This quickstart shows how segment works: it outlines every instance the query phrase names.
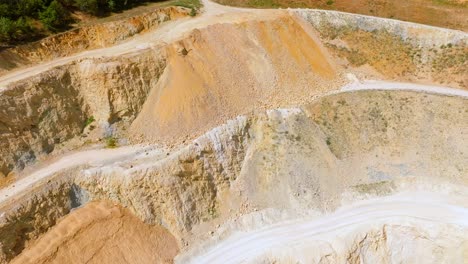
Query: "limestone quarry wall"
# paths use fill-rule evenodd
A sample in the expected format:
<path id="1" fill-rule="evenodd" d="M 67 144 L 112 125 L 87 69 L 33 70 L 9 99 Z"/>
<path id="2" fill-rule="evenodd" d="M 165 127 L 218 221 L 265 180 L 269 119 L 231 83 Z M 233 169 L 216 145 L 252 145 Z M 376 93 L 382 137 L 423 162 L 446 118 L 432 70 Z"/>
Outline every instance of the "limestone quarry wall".
<path id="1" fill-rule="evenodd" d="M 9 205 L 2 205 L 0 219 L 0 263 L 7 263 L 21 252 L 27 246 L 28 242 L 35 240 L 42 234 L 46 232 L 50 227 L 54 226 L 59 219 L 69 213 L 72 207 L 73 199 L 72 182 L 70 179 L 73 174 L 71 171 L 63 171 L 56 180 L 49 181 L 46 186 L 41 185 L 41 188 L 32 188 L 28 190 L 29 193 L 17 197 Z"/>
<path id="2" fill-rule="evenodd" d="M 162 23 L 166 21 L 188 16 L 190 10 L 180 7 L 167 7 L 165 8 L 159 8 L 154 11 L 145 13 L 140 15 L 120 20 L 81 27 L 59 34 L 57 34 L 36 42 L 7 49 L 0 51 L 0 74 L 16 67 L 28 65 L 46 61 L 74 54 L 88 50 L 107 47 L 123 41 L 139 33 L 154 29 Z"/>
<path id="3" fill-rule="evenodd" d="M 456 88 L 468 89 L 467 75 L 468 71 L 466 54 L 468 53 L 468 34 L 464 32 L 387 19 L 345 13 L 330 11 L 298 9 L 289 12 L 302 18 L 313 26 L 319 33 L 324 44 L 339 60 L 344 59 L 349 63 L 343 66 L 356 68 L 368 78 L 386 79 L 431 84 L 439 84 Z M 375 76 L 367 77 L 374 71 Z"/>
<path id="4" fill-rule="evenodd" d="M 384 30 L 416 45 L 427 47 L 446 45 L 450 43 L 454 45 L 459 44 L 468 45 L 468 34 L 461 31 L 442 28 L 390 19 L 333 11 L 302 9 L 297 9 L 289 11 L 298 15 L 306 20 L 319 30 L 325 26 L 332 26 L 337 28 L 348 27 L 364 30 L 370 32 Z"/>
<path id="5" fill-rule="evenodd" d="M 133 119 L 142 107 L 148 93 L 157 82 L 165 66 L 165 56 L 158 48 L 115 58 L 95 59 L 86 59 L 48 70 L 36 76 L 11 84 L 0 92 L 0 103 L 3 107 L 0 111 L 0 154 L 3 158 L 0 162 L 0 173 L 5 175 L 16 168 L 20 168 L 40 155 L 50 153 L 57 145 L 82 134 L 87 119 L 93 116 L 99 125 L 105 128 L 111 123 L 123 119 Z"/>
<path id="6" fill-rule="evenodd" d="M 128 208 L 146 223 L 161 225 L 174 235 L 180 246 L 190 236 L 198 239 L 207 233 L 197 231 L 200 225 L 213 225 L 235 216 L 268 208 L 276 210 L 292 210 L 297 212 L 330 211 L 340 206 L 345 194 L 362 195 L 385 195 L 422 181 L 428 185 L 437 187 L 444 182 L 468 186 L 467 167 L 468 107 L 467 98 L 405 91 L 356 91 L 334 94 L 321 98 L 301 108 L 271 110 L 237 118 L 208 132 L 192 142 L 168 153 L 164 156 L 135 163 L 131 160 L 103 167 L 75 168 L 56 176 L 42 192 L 39 187 L 17 202 L 14 209 L 2 208 L 8 215 L 3 215 L 0 232 L 8 232 L 9 236 L 1 236 L 2 259 L 8 259 L 18 254 L 27 242 L 45 231 L 70 210 L 72 203 L 70 193 L 74 184 L 86 193 L 91 200 L 109 199 Z"/>
<path id="7" fill-rule="evenodd" d="M 239 118 L 229 124 L 214 130 L 164 159 L 148 163 L 143 166 L 96 169 L 86 170 L 84 177 L 77 178 L 77 184 L 88 190 L 93 199 L 110 198 L 129 207 L 140 217 L 146 221 L 163 225 L 179 239 L 183 239 L 198 224 L 246 212 L 268 208 L 303 211 L 318 210 L 333 210 L 339 206 L 345 192 L 355 192 L 367 195 L 370 190 L 376 191 L 375 195 L 382 195 L 396 190 L 400 181 L 423 181 L 432 182 L 445 181 L 466 186 L 468 182 L 466 176 L 468 128 L 465 121 L 468 117 L 467 101 L 463 98 L 412 92 L 361 91 L 327 96 L 301 109 L 272 110 L 246 118 Z"/>

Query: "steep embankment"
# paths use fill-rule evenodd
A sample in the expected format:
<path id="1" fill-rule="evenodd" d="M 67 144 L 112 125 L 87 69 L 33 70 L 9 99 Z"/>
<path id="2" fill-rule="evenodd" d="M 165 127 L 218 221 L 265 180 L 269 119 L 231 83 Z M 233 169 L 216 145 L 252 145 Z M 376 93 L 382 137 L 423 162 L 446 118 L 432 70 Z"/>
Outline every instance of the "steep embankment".
<path id="1" fill-rule="evenodd" d="M 132 120 L 140 109 L 148 93 L 155 85 L 165 66 L 165 58 L 158 48 L 147 50 L 143 52 L 115 58 L 93 59 L 84 60 L 51 69 L 38 75 L 13 84 L 0 91 L 0 103 L 3 107 L 0 111 L 0 154 L 3 158 L 0 162 L 0 173 L 5 175 L 15 169 L 21 169 L 28 163 L 45 154 L 49 153 L 70 139 L 78 136 L 85 142 L 89 133 L 96 133 L 98 138 L 108 135 L 109 124 L 121 119 Z M 91 115 L 96 121 L 96 131 L 84 130 Z M 91 141 L 97 139 L 90 136 Z"/>
<path id="2" fill-rule="evenodd" d="M 426 182 L 430 186 L 445 181 L 466 186 L 467 157 L 466 153 L 468 109 L 465 98 L 404 91 L 358 91 L 327 96 L 301 109 L 274 110 L 248 117 L 240 117 L 226 125 L 213 130 L 186 147 L 161 160 L 136 166 L 121 165 L 113 169 L 87 169 L 84 177 L 79 177 L 76 182 L 90 192 L 91 197 L 98 199 L 110 197 L 134 210 L 138 216 L 148 222 L 164 224 L 178 239 L 205 234 L 194 234 L 197 226 L 220 223 L 226 218 L 243 213 L 270 208 L 301 211 L 318 210 L 332 210 L 340 205 L 344 193 L 350 192 L 350 197 L 358 197 L 367 193 L 386 194 L 406 187 L 406 183 Z"/>
<path id="3" fill-rule="evenodd" d="M 317 30 L 324 44 L 335 57 L 335 61 L 346 60 L 340 64 L 349 70 L 353 71 L 363 79 L 382 79 L 414 82 L 428 84 L 440 84 L 464 89 L 468 89 L 467 79 L 464 77 L 468 75 L 468 35 L 464 32 L 439 28 L 387 19 L 343 13 L 339 12 L 299 9 L 291 12 L 303 18 Z"/>
<path id="4" fill-rule="evenodd" d="M 305 215 L 334 210 L 344 203 L 369 197 L 386 195 L 401 191 L 419 189 L 464 195 L 468 180 L 466 174 L 468 161 L 466 156 L 467 128 L 466 123 L 468 111 L 465 97 L 448 96 L 409 91 L 356 91 L 335 94 L 319 99 L 301 109 L 261 111 L 246 117 L 239 117 L 197 139 L 188 145 L 154 155 L 145 153 L 105 164 L 91 164 L 91 169 L 71 168 L 62 175 L 49 179 L 28 193 L 23 193 L 14 210 L 6 208 L 8 215 L 2 217 L 2 228 L 9 236 L 2 236 L 2 259 L 9 259 L 19 253 L 25 245 L 52 226 L 70 207 L 70 193 L 84 195 L 92 200 L 110 199 L 127 207 L 145 222 L 164 226 L 172 234 L 184 250 L 210 238 L 213 230 L 223 230 L 219 225 L 235 225 L 231 222 L 243 215 L 260 213 L 261 225 Z M 32 213 L 37 221 L 24 226 L 24 219 L 29 219 Z M 255 226 L 255 219 L 238 221 Z"/>
<path id="5" fill-rule="evenodd" d="M 448 83 L 456 87 L 465 88 L 467 38 L 465 33 L 394 21 L 333 12 L 306 10 L 278 11 L 228 9 L 211 3 L 205 8 L 210 12 L 197 18 L 177 21 L 118 45 L 65 57 L 23 70 L 12 72 L 0 79 L 2 107 L 0 114 L 0 152 L 4 157 L 0 165 L 1 173 L 5 175 L 54 150 L 74 138 L 73 148 L 111 135 L 130 139 L 132 143 L 151 142 L 177 143 L 188 137 L 197 136 L 229 119 L 253 110 L 295 106 L 309 101 L 315 96 L 337 89 L 343 82 L 343 71 L 351 72 L 362 78 L 407 80 L 428 83 Z M 97 121 L 98 131 L 84 129 L 91 117 Z M 431 51 L 433 46 L 438 50 L 437 55 Z"/>
<path id="6" fill-rule="evenodd" d="M 177 7 L 168 7 L 164 8 L 159 8 L 154 11 L 124 19 L 115 21 L 80 27 L 60 34 L 57 34 L 34 43 L 28 44 L 6 49 L 0 51 L 0 74 L 6 73 L 9 70 L 19 67 L 23 67 L 46 62 L 55 59 L 68 56 L 85 51 L 112 46 L 143 32 L 153 30 L 164 22 L 188 16 L 189 10 Z"/>
<path id="7" fill-rule="evenodd" d="M 123 209 L 98 210 L 92 207 L 77 211 L 48 232 L 70 210 L 90 200 L 111 200 L 127 208 L 143 222 L 166 228 L 183 251 L 211 238 L 217 230 L 227 236 L 238 227 L 251 227 L 333 211 L 348 202 L 417 189 L 466 196 L 467 177 L 468 105 L 466 96 L 434 94 L 417 91 L 358 91 L 335 93 L 347 73 L 384 79 L 411 79 L 414 74 L 418 81 L 433 83 L 451 79 L 456 87 L 466 88 L 463 77 L 465 60 L 456 60 L 431 73 L 424 70 L 436 57 L 431 50 L 433 45 L 442 45 L 450 51 L 466 49 L 467 34 L 345 14 L 298 10 L 234 10 L 207 3 L 208 15 L 175 22 L 121 44 L 57 59 L 43 64 L 10 73 L 0 78 L 0 150 L 2 172 L 6 174 L 53 150 L 70 147 L 72 138 L 76 141 L 72 148 L 108 135 L 126 137 L 135 142 L 162 142 L 173 146 L 152 151 L 117 149 L 115 157 L 105 151 L 78 153 L 68 166 L 61 160 L 21 180 L 15 185 L 0 192 L 0 262 L 9 261 L 26 249 L 24 257 L 40 261 L 50 260 L 50 252 L 58 249 L 57 262 L 68 261 L 76 247 L 85 243 L 82 234 L 92 237 L 101 235 L 100 224 L 125 228 L 113 233 L 119 238 L 134 225 L 146 230 L 150 228 L 135 220 L 123 220 L 118 212 L 125 216 L 130 213 Z M 386 229 L 362 230 L 372 238 L 344 251 L 341 256 L 350 256 L 350 262 L 357 262 L 365 258 L 357 253 L 371 245 L 383 245 L 380 238 L 387 237 Z M 91 248 L 80 257 L 95 255 L 95 261 L 114 261 L 110 247 L 120 245 L 96 239 L 102 250 Z M 75 236 L 69 232 L 61 242 L 53 236 L 64 227 L 73 227 Z M 98 213 L 82 222 L 73 221 L 93 210 Z M 422 56 L 408 57 L 412 47 L 420 47 Z M 139 243 L 146 241 L 140 233 L 134 232 Z M 193 141 L 188 143 L 185 138 L 204 134 Z M 56 243 L 51 249 L 41 250 L 49 242 Z M 381 64 L 376 52 L 389 60 Z M 145 255 L 150 248 L 141 248 L 138 254 Z M 375 262 L 382 262 L 388 255 L 382 254 Z M 438 240 L 425 248 L 441 245 Z M 88 127 L 91 115 L 96 121 Z M 425 232 L 418 229 L 413 237 Z M 227 124 L 205 132 L 221 123 Z M 443 234 L 457 234 L 452 229 Z M 397 250 L 391 243 L 388 250 Z"/>
<path id="8" fill-rule="evenodd" d="M 439 0 L 435 1 L 421 0 L 409 0 L 396 2 L 392 0 L 378 0 L 374 1 L 364 0 L 355 0 L 351 1 L 347 0 L 271 0 L 267 1 L 263 0 L 216 0 L 216 2 L 226 5 L 260 8 L 307 8 L 339 11 L 383 18 L 389 18 L 452 29 L 468 31 L 468 22 L 467 18 L 468 12 L 468 2 L 465 0 Z"/>

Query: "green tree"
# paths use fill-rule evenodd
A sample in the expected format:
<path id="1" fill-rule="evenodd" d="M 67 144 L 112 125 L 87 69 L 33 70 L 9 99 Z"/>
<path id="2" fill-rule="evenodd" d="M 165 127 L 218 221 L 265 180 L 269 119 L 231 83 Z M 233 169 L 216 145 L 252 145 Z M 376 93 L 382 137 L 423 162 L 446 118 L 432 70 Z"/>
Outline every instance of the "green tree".
<path id="1" fill-rule="evenodd" d="M 59 28 L 64 27 L 70 22 L 70 15 L 66 9 L 56 0 L 53 0 L 47 8 L 43 11 L 39 13 L 39 17 L 42 23 L 50 30 L 57 31 Z"/>
<path id="2" fill-rule="evenodd" d="M 99 8 L 98 1 L 96 0 L 75 0 L 75 2 L 78 8 L 83 11 L 93 14 L 97 14 L 99 12 Z"/>
<path id="3" fill-rule="evenodd" d="M 25 17 L 21 17 L 16 21 L 14 23 L 15 27 L 15 31 L 13 35 L 14 39 L 18 40 L 22 40 L 27 39 L 31 37 L 34 37 L 34 35 L 30 21 L 26 18 Z"/>
<path id="4" fill-rule="evenodd" d="M 19 0 L 17 4 L 17 10 L 16 14 L 18 17 L 25 16 L 33 17 L 37 18 L 39 13 L 43 8 L 43 7 L 46 3 L 42 0 Z"/>
<path id="5" fill-rule="evenodd" d="M 9 15 L 9 6 L 7 4 L 3 3 L 1 4 L 0 5 L 0 17 L 8 17 Z"/>
<path id="6" fill-rule="evenodd" d="M 15 26 L 14 22 L 10 19 L 6 17 L 0 17 L 0 41 L 5 42 L 9 42 L 12 38 L 12 36 L 15 30 Z"/>

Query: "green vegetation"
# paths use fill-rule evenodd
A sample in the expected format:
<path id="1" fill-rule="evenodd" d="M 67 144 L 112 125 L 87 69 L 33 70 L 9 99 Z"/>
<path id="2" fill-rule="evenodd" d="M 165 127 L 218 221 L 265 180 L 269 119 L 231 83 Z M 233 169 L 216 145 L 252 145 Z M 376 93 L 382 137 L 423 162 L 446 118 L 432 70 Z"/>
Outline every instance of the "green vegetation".
<path id="1" fill-rule="evenodd" d="M 85 123 L 85 127 L 89 126 L 89 125 L 95 121 L 95 120 L 94 116 L 90 116 L 86 121 Z"/>
<path id="2" fill-rule="evenodd" d="M 114 137 L 110 136 L 106 138 L 106 147 L 109 148 L 113 148 L 117 147 L 117 139 Z"/>
<path id="3" fill-rule="evenodd" d="M 468 7 L 468 2 L 464 1 L 450 0 L 432 0 L 433 3 L 441 5 L 449 6 L 466 7 L 464 8 Z"/>
<path id="4" fill-rule="evenodd" d="M 198 0 L 177 0 L 172 4 L 175 6 L 179 6 L 189 8 L 193 8 L 198 9 L 202 6 L 200 1 Z"/>
<path id="5" fill-rule="evenodd" d="M 42 23 L 43 23 L 45 27 L 52 31 L 56 31 L 57 30 L 64 25 L 69 24 L 67 23 L 71 20 L 69 12 L 63 7 L 61 3 L 55 0 L 53 0 L 50 4 L 44 11 L 40 12 L 39 13 L 39 18 Z"/>
<path id="6" fill-rule="evenodd" d="M 73 22 L 72 13 L 81 12 L 96 16 L 106 16 L 113 12 L 117 12 L 131 8 L 152 0 L 0 0 L 0 44 L 15 44 L 21 42 L 32 41 L 49 34 L 68 29 Z M 196 15 L 197 11 L 201 6 L 200 0 L 176 0 L 174 1 L 169 1 L 167 5 L 175 5 L 189 8 L 192 10 L 191 15 Z"/>
<path id="7" fill-rule="evenodd" d="M 276 8 L 281 7 L 280 3 L 279 5 L 275 0 L 249 0 L 248 5 L 249 6 L 260 8 Z"/>
<path id="8" fill-rule="evenodd" d="M 372 183 L 366 184 L 362 184 L 353 186 L 352 190 L 353 189 L 358 192 L 364 194 L 383 195 L 387 195 L 391 193 L 392 193 L 395 188 L 395 183 L 391 181 L 381 181 L 379 182 Z"/>
<path id="9" fill-rule="evenodd" d="M 174 6 L 178 6 L 187 8 L 191 9 L 190 15 L 194 17 L 197 13 L 197 9 L 198 11 L 200 9 L 202 5 L 200 1 L 198 0 L 175 0 L 173 3 Z"/>

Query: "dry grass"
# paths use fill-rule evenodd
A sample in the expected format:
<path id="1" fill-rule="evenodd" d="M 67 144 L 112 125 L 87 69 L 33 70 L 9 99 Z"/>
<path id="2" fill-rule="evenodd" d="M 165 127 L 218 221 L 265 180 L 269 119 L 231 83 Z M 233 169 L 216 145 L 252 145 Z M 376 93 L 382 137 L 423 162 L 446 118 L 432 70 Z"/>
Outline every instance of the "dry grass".
<path id="1" fill-rule="evenodd" d="M 347 59 L 351 65 L 356 67 L 368 64 L 382 74 L 389 77 L 394 78 L 404 76 L 408 74 L 413 74 L 417 69 L 417 64 L 419 51 L 414 48 L 411 44 L 405 42 L 400 38 L 385 31 L 368 32 L 363 30 L 353 29 L 346 27 L 338 28 L 334 28 L 330 26 L 325 26 L 321 31 L 322 35 L 329 40 L 339 39 L 347 44 L 347 47 L 338 46 L 330 43 L 326 44 L 337 56 Z"/>
<path id="2" fill-rule="evenodd" d="M 311 8 L 333 10 L 389 18 L 443 27 L 468 31 L 468 1 L 462 0 L 409 0 L 405 1 L 383 0 L 356 0 L 352 1 L 346 0 L 216 0 L 217 2 L 227 5 L 260 8 L 284 8 L 288 7 L 295 8 Z"/>

